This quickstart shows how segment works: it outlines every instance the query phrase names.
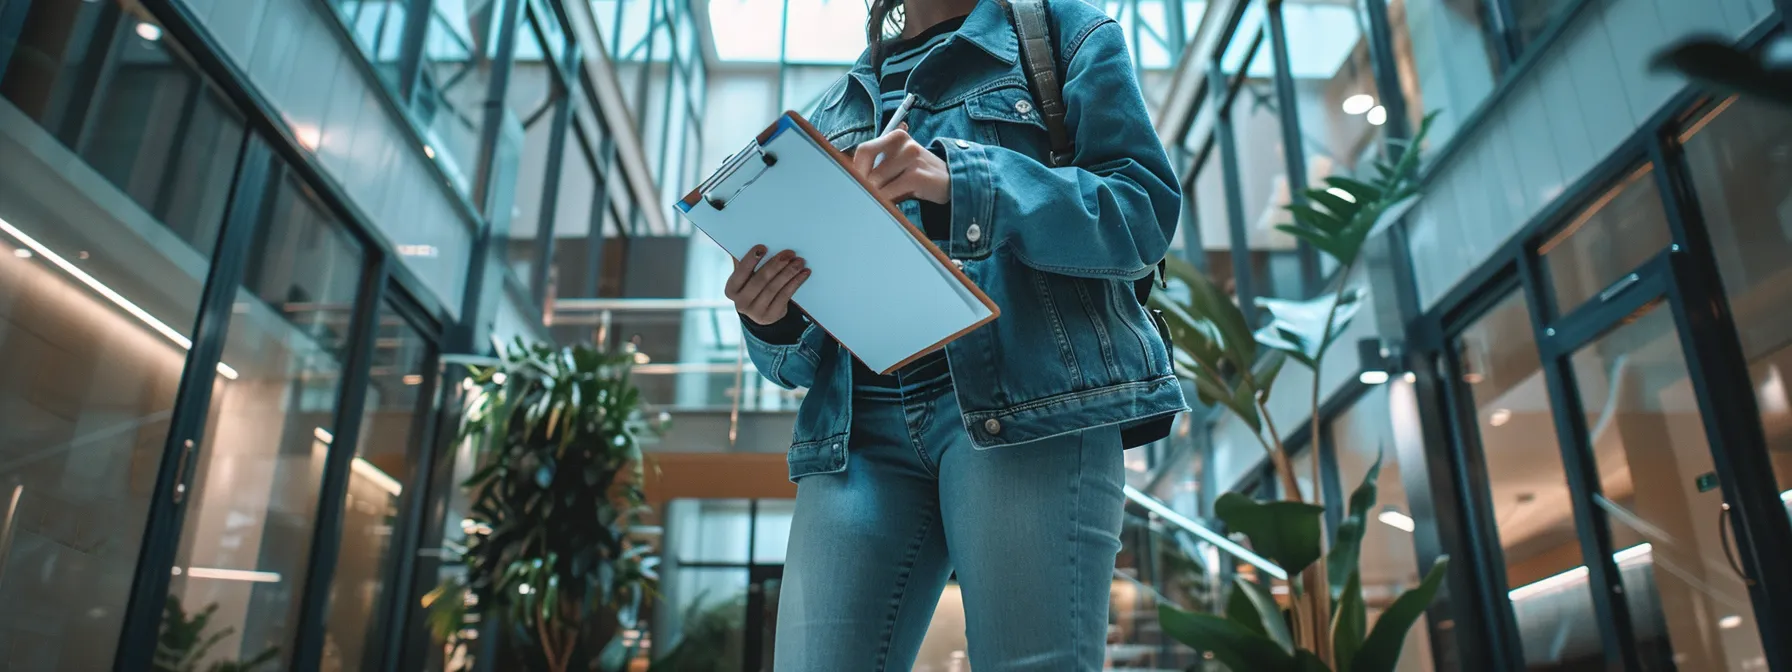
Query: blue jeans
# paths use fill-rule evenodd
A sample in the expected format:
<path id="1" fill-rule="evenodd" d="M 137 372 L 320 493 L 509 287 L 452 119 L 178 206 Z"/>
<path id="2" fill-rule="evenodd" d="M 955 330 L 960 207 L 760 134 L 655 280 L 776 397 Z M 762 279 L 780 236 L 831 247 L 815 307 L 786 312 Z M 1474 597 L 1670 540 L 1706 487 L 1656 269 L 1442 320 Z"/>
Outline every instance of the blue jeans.
<path id="1" fill-rule="evenodd" d="M 955 570 L 963 596 L 971 668 L 979 672 L 1002 670 L 1095 670 L 1103 667 L 1111 585 L 1123 515 L 1123 451 L 1118 427 L 1099 428 L 1024 444 L 977 451 L 969 441 L 949 380 L 919 389 L 856 391 L 849 459 L 845 471 L 801 477 L 779 601 L 774 670 L 781 672 L 910 671 L 945 584 Z"/>

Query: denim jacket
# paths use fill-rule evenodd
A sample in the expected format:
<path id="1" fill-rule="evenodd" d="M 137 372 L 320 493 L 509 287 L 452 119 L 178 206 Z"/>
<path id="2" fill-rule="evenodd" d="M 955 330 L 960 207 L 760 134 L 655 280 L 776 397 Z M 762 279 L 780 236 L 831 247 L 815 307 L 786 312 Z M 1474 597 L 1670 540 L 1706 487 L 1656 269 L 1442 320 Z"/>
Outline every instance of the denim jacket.
<path id="1" fill-rule="evenodd" d="M 947 357 L 965 429 L 976 448 L 1019 444 L 1095 427 L 1133 424 L 1186 410 L 1183 393 L 1152 319 L 1133 296 L 1132 281 L 1149 275 L 1168 249 L 1180 212 L 1179 185 L 1146 111 L 1120 25 L 1085 0 L 1049 0 L 1069 126 L 1076 145 L 1072 166 L 1048 168 L 1049 140 L 1019 62 L 1018 42 L 1003 4 L 982 0 L 954 36 L 910 75 L 908 90 L 919 98 L 907 118 L 912 136 L 946 158 L 951 180 L 950 237 L 940 247 L 1003 311 L 997 320 L 947 345 Z M 811 323 L 794 344 L 774 344 L 747 334 L 748 352 L 758 370 L 779 386 L 810 388 L 797 414 L 789 462 L 791 478 L 845 470 L 853 394 L 851 354 Z M 879 90 L 868 54 L 826 93 L 811 121 L 837 147 L 845 149 L 874 138 Z M 902 203 L 904 214 L 919 223 L 918 203 Z"/>

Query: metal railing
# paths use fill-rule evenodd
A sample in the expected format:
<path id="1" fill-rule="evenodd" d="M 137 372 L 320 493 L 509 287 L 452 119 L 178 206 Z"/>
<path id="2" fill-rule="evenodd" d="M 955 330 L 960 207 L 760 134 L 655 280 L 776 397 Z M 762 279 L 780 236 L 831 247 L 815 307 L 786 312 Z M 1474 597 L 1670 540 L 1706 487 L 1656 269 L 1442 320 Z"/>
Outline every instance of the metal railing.
<path id="1" fill-rule="evenodd" d="M 782 389 L 762 377 L 746 355 L 743 330 L 732 303 L 724 300 L 686 299 L 559 299 L 551 302 L 546 318 L 551 332 L 560 343 L 587 341 L 612 350 L 633 350 L 637 359 L 633 373 L 647 403 L 668 411 L 794 412 L 806 391 Z"/>

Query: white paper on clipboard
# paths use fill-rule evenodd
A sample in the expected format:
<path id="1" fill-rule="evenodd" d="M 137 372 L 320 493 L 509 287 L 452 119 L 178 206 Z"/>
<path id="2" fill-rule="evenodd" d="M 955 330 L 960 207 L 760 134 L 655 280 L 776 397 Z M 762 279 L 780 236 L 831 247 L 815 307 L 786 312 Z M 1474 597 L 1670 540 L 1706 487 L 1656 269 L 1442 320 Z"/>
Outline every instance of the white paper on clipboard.
<path id="1" fill-rule="evenodd" d="M 998 308 L 888 204 L 874 196 L 797 114 L 791 111 L 678 204 L 678 209 L 698 228 L 738 259 L 760 244 L 773 253 L 788 248 L 804 259 L 813 276 L 792 298 L 807 314 L 869 367 L 885 373 L 999 316 Z"/>

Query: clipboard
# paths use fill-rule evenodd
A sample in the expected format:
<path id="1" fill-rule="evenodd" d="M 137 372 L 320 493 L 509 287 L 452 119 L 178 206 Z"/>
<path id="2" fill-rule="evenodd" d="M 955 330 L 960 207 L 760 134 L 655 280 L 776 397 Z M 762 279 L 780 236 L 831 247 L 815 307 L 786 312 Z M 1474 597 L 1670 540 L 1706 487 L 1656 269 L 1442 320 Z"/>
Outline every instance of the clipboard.
<path id="1" fill-rule="evenodd" d="M 788 110 L 675 205 L 681 214 L 737 260 L 758 244 L 773 252 L 789 248 L 804 258 L 814 275 L 792 298 L 814 322 L 873 370 L 888 374 L 1000 317 L 1000 308 L 888 200 L 877 196 L 866 181 L 853 170 L 851 160 L 833 146 L 800 114 Z"/>

